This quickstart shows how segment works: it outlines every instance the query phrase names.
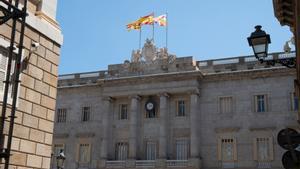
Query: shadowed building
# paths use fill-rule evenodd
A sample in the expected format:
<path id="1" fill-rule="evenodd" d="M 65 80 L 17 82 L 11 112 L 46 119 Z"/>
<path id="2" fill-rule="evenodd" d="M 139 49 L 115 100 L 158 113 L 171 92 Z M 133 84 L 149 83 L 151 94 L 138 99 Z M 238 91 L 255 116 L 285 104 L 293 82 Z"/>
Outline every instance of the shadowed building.
<path id="1" fill-rule="evenodd" d="M 194 61 L 192 57 L 178 57 L 168 54 L 167 49 L 156 49 L 151 41 L 147 41 L 142 51 L 133 51 L 131 61 L 126 61 L 122 64 L 109 65 L 108 70 L 94 72 L 63 75 L 59 77 L 54 143 L 54 152 L 64 149 L 67 159 L 65 165 L 67 169 L 84 168 L 202 168 L 282 168 L 281 161 L 282 150 L 276 143 L 276 136 L 279 130 L 287 126 L 292 127 L 297 126 L 295 119 L 297 115 L 298 102 L 293 90 L 293 80 L 295 76 L 295 70 L 279 66 L 270 67 L 257 62 L 254 56 L 239 57 L 202 61 Z M 295 53 L 273 53 L 268 57 L 295 57 Z"/>
<path id="2" fill-rule="evenodd" d="M 60 49 L 63 39 L 60 27 L 56 21 L 56 12 L 57 0 L 28 0 L 27 5 L 27 13 L 24 37 L 23 50 L 21 56 L 21 65 L 20 84 L 17 92 L 16 115 L 17 117 L 13 126 L 13 134 L 10 155 L 9 168 L 20 169 L 41 168 L 46 169 L 50 168 L 53 131 L 55 111 L 58 69 Z M 0 97 L 1 107 L 3 104 L 3 95 L 5 86 L 3 82 L 7 73 L 9 49 L 13 24 L 12 18 L 0 26 Z M 13 96 L 14 91 L 12 89 L 13 83 L 15 79 L 14 68 L 16 57 L 19 50 L 19 40 L 22 28 L 21 23 L 18 21 L 16 25 L 16 38 L 15 49 L 13 53 L 11 76 L 9 80 L 8 103 L 6 114 L 3 118 L 0 112 L 0 119 L 5 118 L 4 129 L 4 134 L 0 139 L 0 149 L 2 154 L 7 151 L 8 134 Z M 1 10 L 8 7 L 2 0 L 0 3 Z M 4 161 L 3 157 L 0 161 L 0 169 L 4 168 Z M 24 1 L 20 1 L 19 10 L 24 5 Z M 3 18 L 3 14 L 1 11 L 1 21 Z M 12 1 L 14 5 L 16 1 Z M 4 0 L 8 3 L 10 1 Z"/>

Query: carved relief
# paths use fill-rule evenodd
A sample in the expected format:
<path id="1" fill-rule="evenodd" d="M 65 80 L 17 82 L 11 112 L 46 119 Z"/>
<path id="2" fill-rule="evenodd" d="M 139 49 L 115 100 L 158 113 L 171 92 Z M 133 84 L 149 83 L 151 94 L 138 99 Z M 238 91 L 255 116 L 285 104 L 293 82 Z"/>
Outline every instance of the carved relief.
<path id="1" fill-rule="evenodd" d="M 145 43 L 143 48 L 142 51 L 142 55 L 146 62 L 151 62 L 155 60 L 156 58 L 156 48 L 154 44 L 153 45 L 153 40 L 146 39 L 146 43 Z"/>

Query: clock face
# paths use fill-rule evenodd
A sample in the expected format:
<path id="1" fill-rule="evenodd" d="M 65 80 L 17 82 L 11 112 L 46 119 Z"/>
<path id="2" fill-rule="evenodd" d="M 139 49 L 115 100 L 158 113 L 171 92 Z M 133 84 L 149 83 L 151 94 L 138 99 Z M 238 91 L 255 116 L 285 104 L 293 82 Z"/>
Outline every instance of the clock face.
<path id="1" fill-rule="evenodd" d="M 147 110 L 152 110 L 154 108 L 154 104 L 150 102 L 149 103 L 148 102 L 146 106 Z"/>
<path id="2" fill-rule="evenodd" d="M 147 101 L 145 105 L 145 109 L 148 111 L 151 111 L 155 109 L 155 103 L 152 101 Z"/>

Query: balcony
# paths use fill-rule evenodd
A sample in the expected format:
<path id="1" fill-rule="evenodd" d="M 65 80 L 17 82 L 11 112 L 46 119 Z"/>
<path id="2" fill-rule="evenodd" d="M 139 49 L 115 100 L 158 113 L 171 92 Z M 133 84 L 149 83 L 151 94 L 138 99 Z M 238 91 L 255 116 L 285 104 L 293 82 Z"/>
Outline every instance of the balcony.
<path id="1" fill-rule="evenodd" d="M 106 168 L 125 168 L 126 166 L 126 161 L 106 161 Z"/>
<path id="2" fill-rule="evenodd" d="M 188 164 L 188 160 L 167 160 L 167 167 L 173 168 L 174 167 L 188 167 L 189 165 Z"/>
<path id="3" fill-rule="evenodd" d="M 156 160 L 136 160 L 116 161 L 106 161 L 105 163 L 105 167 L 101 167 L 104 168 L 112 169 L 117 168 L 138 168 L 142 169 L 149 168 L 180 168 L 199 169 L 200 167 L 200 159 L 179 160 L 172 160 L 158 159 Z"/>

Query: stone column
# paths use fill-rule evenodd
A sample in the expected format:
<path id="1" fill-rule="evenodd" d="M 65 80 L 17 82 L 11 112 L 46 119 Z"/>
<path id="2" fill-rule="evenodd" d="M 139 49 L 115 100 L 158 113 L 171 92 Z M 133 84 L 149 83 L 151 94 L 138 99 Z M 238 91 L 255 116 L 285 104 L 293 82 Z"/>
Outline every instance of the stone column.
<path id="1" fill-rule="evenodd" d="M 164 93 L 160 94 L 160 105 L 159 109 L 160 115 L 159 119 L 160 123 L 159 138 L 159 159 L 166 159 L 167 153 L 167 134 L 168 110 L 168 100 L 169 96 L 167 93 Z"/>
<path id="2" fill-rule="evenodd" d="M 101 151 L 100 156 L 102 160 L 106 160 L 108 157 L 108 152 L 110 131 L 110 126 L 111 122 L 109 117 L 110 117 L 111 110 L 111 106 L 112 98 L 110 97 L 107 97 L 103 98 L 103 111 L 102 122 L 102 126 L 103 134 L 101 144 Z"/>
<path id="3" fill-rule="evenodd" d="M 198 126 L 199 121 L 199 119 L 198 121 L 200 113 L 199 110 L 199 93 L 197 92 L 191 92 L 190 97 L 190 146 L 191 158 L 199 158 L 199 135 L 198 131 L 199 124 Z"/>
<path id="4" fill-rule="evenodd" d="M 138 117 L 139 107 L 140 101 L 140 97 L 138 96 L 132 96 L 131 99 L 131 105 L 129 119 L 130 123 L 129 134 L 129 159 L 136 159 L 137 149 L 137 127 L 138 121 L 137 123 Z"/>

